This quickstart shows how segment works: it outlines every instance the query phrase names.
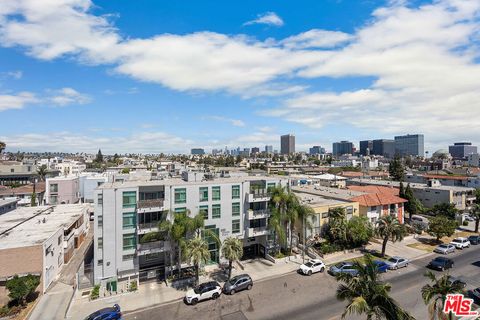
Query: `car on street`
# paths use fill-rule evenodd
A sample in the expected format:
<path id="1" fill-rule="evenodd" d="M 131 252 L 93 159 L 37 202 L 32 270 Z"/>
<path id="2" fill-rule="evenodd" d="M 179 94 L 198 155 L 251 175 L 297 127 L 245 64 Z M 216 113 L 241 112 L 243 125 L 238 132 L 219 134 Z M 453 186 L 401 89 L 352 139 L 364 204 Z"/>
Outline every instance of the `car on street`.
<path id="1" fill-rule="evenodd" d="M 408 259 L 397 256 L 395 256 L 390 258 L 386 261 L 385 262 L 388 266 L 388 268 L 392 270 L 394 269 L 398 269 L 403 267 L 407 267 L 410 261 Z"/>
<path id="2" fill-rule="evenodd" d="M 232 295 L 239 291 L 252 289 L 253 285 L 253 281 L 251 277 L 247 274 L 243 274 L 232 277 L 229 281 L 228 281 L 224 284 L 223 291 L 224 293 Z"/>
<path id="3" fill-rule="evenodd" d="M 384 273 L 388 271 L 389 267 L 389 266 L 385 261 L 379 260 L 374 260 L 373 262 L 376 266 L 379 272 L 380 273 Z"/>
<path id="4" fill-rule="evenodd" d="M 465 281 L 458 277 L 450 276 L 448 278 L 449 283 L 452 284 L 459 284 L 463 290 L 467 285 Z"/>
<path id="5" fill-rule="evenodd" d="M 188 304 L 195 305 L 200 301 L 211 299 L 215 299 L 219 298 L 221 293 L 222 293 L 222 289 L 218 282 L 214 281 L 203 283 L 194 288 L 187 291 L 184 301 Z"/>
<path id="6" fill-rule="evenodd" d="M 456 248 L 455 245 L 451 244 L 441 244 L 435 248 L 434 251 L 434 252 L 442 254 L 446 254 L 455 252 Z"/>
<path id="7" fill-rule="evenodd" d="M 480 302 L 480 287 L 474 289 L 469 292 L 470 293 L 470 297 L 473 299 L 476 304 L 479 304 Z"/>
<path id="8" fill-rule="evenodd" d="M 320 272 L 324 272 L 325 268 L 325 264 L 319 259 L 313 259 L 301 265 L 299 269 L 299 272 L 306 275 L 311 275 L 314 273 Z"/>
<path id="9" fill-rule="evenodd" d="M 103 308 L 91 314 L 87 317 L 86 316 L 85 320 L 117 320 L 121 319 L 122 315 L 120 307 L 118 304 L 115 304 L 111 307 Z"/>
<path id="10" fill-rule="evenodd" d="M 437 257 L 430 261 L 430 263 L 428 265 L 429 268 L 435 269 L 443 271 L 447 269 L 452 268 L 454 264 L 453 260 L 450 259 L 445 257 Z"/>
<path id="11" fill-rule="evenodd" d="M 454 239 L 451 241 L 451 244 L 456 245 L 454 246 L 458 249 L 462 249 L 470 247 L 470 242 L 468 239 L 468 238 L 463 237 L 459 237 Z"/>
<path id="12" fill-rule="evenodd" d="M 468 239 L 472 245 L 478 245 L 480 242 L 480 235 L 472 235 L 468 237 Z"/>
<path id="13" fill-rule="evenodd" d="M 338 274 L 343 273 L 352 274 L 350 275 L 356 276 L 358 275 L 358 271 L 352 263 L 346 262 L 340 262 L 330 267 L 328 272 L 332 275 L 335 276 Z"/>

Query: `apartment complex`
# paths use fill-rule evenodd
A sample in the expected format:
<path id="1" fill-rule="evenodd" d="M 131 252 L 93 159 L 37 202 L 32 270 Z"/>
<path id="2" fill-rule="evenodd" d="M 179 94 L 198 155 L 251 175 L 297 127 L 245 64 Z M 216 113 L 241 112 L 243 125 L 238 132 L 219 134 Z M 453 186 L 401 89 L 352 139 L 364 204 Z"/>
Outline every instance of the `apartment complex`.
<path id="1" fill-rule="evenodd" d="M 78 176 L 70 175 L 72 176 L 64 176 L 46 179 L 46 204 L 52 204 L 50 205 L 61 204 L 71 204 L 78 203 L 80 199 L 80 182 Z"/>
<path id="2" fill-rule="evenodd" d="M 424 134 L 416 134 L 412 135 L 408 134 L 403 136 L 394 136 L 395 146 L 395 153 L 401 156 L 417 156 L 424 157 Z"/>
<path id="3" fill-rule="evenodd" d="M 274 242 L 269 239 L 267 221 L 269 216 L 268 205 L 270 198 L 269 189 L 278 185 L 286 186 L 288 182 L 284 178 L 247 176 L 231 178 L 211 178 L 202 173 L 184 173 L 183 179 L 176 178 L 161 180 L 106 183 L 95 190 L 95 227 L 94 272 L 95 282 L 105 285 L 132 278 L 138 278 L 142 281 L 152 278 L 162 278 L 176 259 L 173 245 L 166 240 L 157 240 L 146 242 L 142 240 L 143 235 L 153 231 L 158 231 L 158 223 L 165 220 L 173 221 L 175 214 L 186 212 L 192 216 L 202 212 L 205 218 L 205 228 L 213 230 L 222 241 L 231 236 L 243 239 L 244 256 L 264 256 Z M 221 262 L 220 251 L 215 242 L 209 241 L 211 263 Z"/>
<path id="4" fill-rule="evenodd" d="M 281 145 L 281 154 L 290 154 L 295 153 L 295 136 L 292 134 L 286 134 L 288 135 L 283 135 L 282 134 L 280 143 Z"/>

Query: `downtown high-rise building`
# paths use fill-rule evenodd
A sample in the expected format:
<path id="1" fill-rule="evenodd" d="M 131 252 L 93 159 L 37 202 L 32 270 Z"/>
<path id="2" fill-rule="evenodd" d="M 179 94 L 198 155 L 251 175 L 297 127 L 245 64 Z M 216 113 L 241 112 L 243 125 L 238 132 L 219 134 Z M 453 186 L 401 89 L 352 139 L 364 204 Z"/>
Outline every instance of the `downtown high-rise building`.
<path id="1" fill-rule="evenodd" d="M 265 148 L 265 153 L 270 154 L 274 153 L 273 152 L 273 146 L 271 145 L 266 145 Z"/>
<path id="2" fill-rule="evenodd" d="M 334 157 L 335 156 L 338 156 L 346 154 L 353 154 L 353 149 L 354 147 L 352 142 L 346 141 L 339 141 L 341 142 L 337 142 L 333 143 L 333 148 L 332 148 Z"/>
<path id="3" fill-rule="evenodd" d="M 395 136 L 394 140 L 395 142 L 395 154 L 401 156 L 419 156 L 424 157 L 424 134 L 417 134 L 411 135 L 409 134 L 401 136 Z"/>
<path id="4" fill-rule="evenodd" d="M 364 141 L 360 141 L 359 146 L 360 151 L 359 149 L 361 155 L 366 156 L 372 154 L 373 146 L 373 141 L 371 140 L 362 140 Z"/>
<path id="5" fill-rule="evenodd" d="M 370 154 L 383 156 L 387 158 L 393 158 L 395 155 L 395 140 L 389 139 L 377 139 L 372 141 L 372 147 L 373 147 L 370 152 Z"/>
<path id="6" fill-rule="evenodd" d="M 295 153 L 295 136 L 292 134 L 285 134 L 287 135 L 282 135 L 280 140 L 281 150 L 281 154 L 290 154 Z"/>
<path id="7" fill-rule="evenodd" d="M 477 154 L 477 146 L 473 146 L 471 142 L 458 142 L 453 144 L 455 145 L 449 146 L 449 152 L 453 159 L 459 159 L 459 160 L 468 158 L 469 155 L 473 154 Z"/>

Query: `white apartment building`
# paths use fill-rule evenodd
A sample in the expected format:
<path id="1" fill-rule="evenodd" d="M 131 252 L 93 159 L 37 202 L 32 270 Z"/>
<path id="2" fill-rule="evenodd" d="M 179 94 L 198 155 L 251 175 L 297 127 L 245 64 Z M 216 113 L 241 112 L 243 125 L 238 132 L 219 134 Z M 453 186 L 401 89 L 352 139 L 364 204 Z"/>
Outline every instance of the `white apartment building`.
<path id="1" fill-rule="evenodd" d="M 176 252 L 170 242 L 158 240 L 146 243 L 141 240 L 143 235 L 152 231 L 158 231 L 158 223 L 167 219 L 173 221 L 175 213 L 188 212 L 192 216 L 202 212 L 205 216 L 205 228 L 215 231 L 221 240 L 231 236 L 243 239 L 245 256 L 264 256 L 273 242 L 268 240 L 269 234 L 267 222 L 269 216 L 268 203 L 270 199 L 268 189 L 278 185 L 287 186 L 287 180 L 279 177 L 253 176 L 228 178 L 207 178 L 201 173 L 184 174 L 184 179 L 174 178 L 165 180 L 108 182 L 95 189 L 94 258 L 94 272 L 95 282 L 114 289 L 119 281 L 134 278 L 143 281 L 152 278 L 162 278 L 174 259 Z M 215 242 L 210 242 L 211 264 L 221 262 L 220 250 Z"/>

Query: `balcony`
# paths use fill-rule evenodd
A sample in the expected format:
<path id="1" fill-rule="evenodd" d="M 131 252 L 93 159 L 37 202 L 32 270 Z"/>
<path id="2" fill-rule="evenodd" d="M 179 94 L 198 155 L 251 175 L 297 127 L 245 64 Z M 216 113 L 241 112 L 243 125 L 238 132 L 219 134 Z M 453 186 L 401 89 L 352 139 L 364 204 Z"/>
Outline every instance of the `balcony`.
<path id="1" fill-rule="evenodd" d="M 162 199 L 149 199 L 147 200 L 139 200 L 137 203 L 137 212 L 146 212 L 163 211 L 164 204 L 164 200 Z"/>
<path id="2" fill-rule="evenodd" d="M 260 202 L 269 201 L 272 194 L 265 189 L 254 189 L 256 190 L 251 190 L 249 196 L 249 202 Z"/>
<path id="3" fill-rule="evenodd" d="M 248 237 L 252 237 L 268 235 L 269 233 L 269 229 L 266 227 L 257 227 L 255 228 L 249 228 L 248 231 Z"/>
<path id="4" fill-rule="evenodd" d="M 165 251 L 165 241 L 160 240 L 158 241 L 149 242 L 145 243 L 141 243 L 137 244 L 137 254 L 140 255 L 144 255 L 148 254 L 157 253 Z"/>
<path id="5" fill-rule="evenodd" d="M 138 223 L 138 227 L 137 228 L 138 234 L 143 234 L 151 232 L 155 232 L 158 231 L 158 223 L 159 225 L 160 221 L 151 221 L 153 222 L 145 223 Z"/>
<path id="6" fill-rule="evenodd" d="M 270 215 L 270 211 L 269 209 L 253 210 L 249 209 L 248 212 L 248 219 L 250 220 L 257 219 L 268 218 Z"/>

